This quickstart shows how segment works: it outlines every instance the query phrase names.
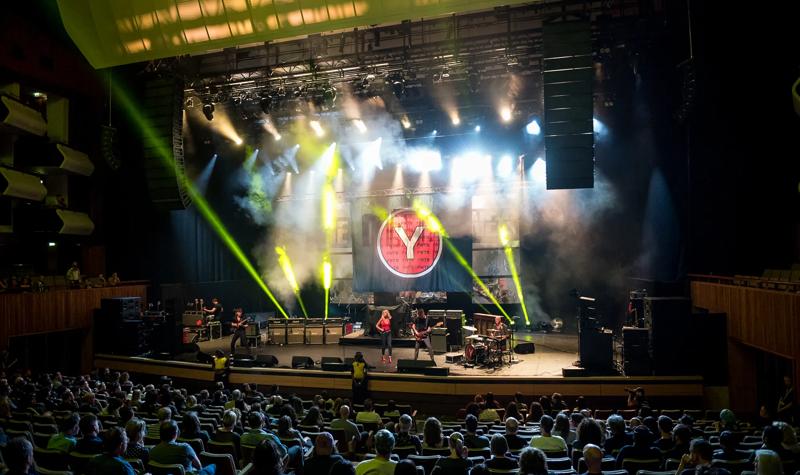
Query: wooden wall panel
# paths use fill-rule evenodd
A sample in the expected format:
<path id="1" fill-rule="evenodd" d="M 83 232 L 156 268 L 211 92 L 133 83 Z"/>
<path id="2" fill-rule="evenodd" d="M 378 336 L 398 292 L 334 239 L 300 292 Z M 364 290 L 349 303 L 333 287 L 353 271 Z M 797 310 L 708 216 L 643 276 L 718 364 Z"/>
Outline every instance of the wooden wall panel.
<path id="1" fill-rule="evenodd" d="M 40 293 L 0 294 L 0 348 L 7 348 L 10 337 L 71 329 L 91 329 L 94 309 L 99 308 L 102 299 L 117 297 L 141 297 L 143 304 L 146 304 L 147 294 L 147 283 L 138 283 L 114 287 L 68 290 L 57 290 Z"/>

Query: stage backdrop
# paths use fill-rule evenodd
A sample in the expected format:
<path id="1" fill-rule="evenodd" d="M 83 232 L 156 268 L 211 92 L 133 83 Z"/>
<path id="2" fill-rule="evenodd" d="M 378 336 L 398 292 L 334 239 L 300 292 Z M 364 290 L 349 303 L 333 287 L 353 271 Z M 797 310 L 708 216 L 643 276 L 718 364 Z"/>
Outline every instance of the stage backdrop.
<path id="1" fill-rule="evenodd" d="M 423 291 L 470 292 L 472 287 L 470 274 L 458 261 L 439 234 L 429 229 L 413 210 L 409 199 L 403 196 L 353 199 L 351 206 L 353 263 L 353 290 L 357 292 L 397 292 L 411 290 Z M 413 198 L 432 211 L 450 236 L 449 240 L 470 266 L 472 257 L 471 214 L 470 209 L 458 210 L 445 210 L 437 195 L 426 195 Z"/>

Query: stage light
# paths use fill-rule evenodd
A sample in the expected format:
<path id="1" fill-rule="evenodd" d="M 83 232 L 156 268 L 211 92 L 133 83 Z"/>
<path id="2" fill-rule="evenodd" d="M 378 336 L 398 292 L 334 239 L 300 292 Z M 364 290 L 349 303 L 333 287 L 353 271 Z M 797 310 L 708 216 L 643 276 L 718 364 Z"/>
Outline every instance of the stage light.
<path id="1" fill-rule="evenodd" d="M 214 115 L 215 107 L 213 103 L 207 103 L 203 105 L 202 111 L 205 117 L 208 121 L 212 121 L 214 117 Z"/>
<path id="2" fill-rule="evenodd" d="M 309 121 L 309 125 L 318 137 L 322 137 L 325 133 L 319 121 L 315 120 Z"/>
<path id="3" fill-rule="evenodd" d="M 455 114 L 451 116 L 451 122 L 453 126 L 459 126 L 461 122 L 459 116 Z"/>
<path id="4" fill-rule="evenodd" d="M 207 191 L 208 184 L 217 160 L 218 155 L 214 153 L 209 162 L 194 182 L 197 189 L 199 193 L 203 194 Z"/>
<path id="5" fill-rule="evenodd" d="M 539 135 L 541 132 L 541 128 L 537 120 L 533 119 L 527 124 L 525 129 L 527 134 L 532 135 Z"/>
<path id="6" fill-rule="evenodd" d="M 237 136 L 233 138 L 234 143 L 237 145 L 241 145 L 243 144 L 243 140 L 239 137 Z"/>
<path id="7" fill-rule="evenodd" d="M 499 228 L 499 237 L 501 245 L 506 246 L 508 245 L 510 241 L 509 236 L 509 232 L 507 227 L 505 224 L 501 224 Z"/>
<path id="8" fill-rule="evenodd" d="M 297 299 L 303 313 L 306 318 L 309 318 L 303 301 L 301 297 L 299 285 L 298 284 L 288 255 L 284 247 L 276 246 L 275 250 L 278 256 L 278 262 L 287 280 Z"/>
<path id="9" fill-rule="evenodd" d="M 363 134 L 367 132 L 367 127 L 364 122 L 360 119 L 357 119 L 353 121 L 354 126 L 359 130 L 359 132 Z"/>
<path id="10" fill-rule="evenodd" d="M 435 136 L 439 133 L 438 132 L 435 128 L 433 131 L 432 129 L 431 136 Z"/>
<path id="11" fill-rule="evenodd" d="M 532 167 L 531 168 L 531 176 L 536 182 L 541 183 L 546 182 L 546 165 L 545 161 L 541 158 L 537 158 Z"/>
<path id="12" fill-rule="evenodd" d="M 498 176 L 505 178 L 509 177 L 513 172 L 513 160 L 512 156 L 508 155 L 503 155 L 500 159 L 497 169 Z"/>
<path id="13" fill-rule="evenodd" d="M 48 247 L 56 247 L 56 242 L 48 242 Z"/>
<path id="14" fill-rule="evenodd" d="M 480 125 L 476 125 L 474 129 L 474 130 L 476 133 L 480 133 L 481 131 L 481 127 Z"/>
<path id="15" fill-rule="evenodd" d="M 282 139 L 282 135 L 278 133 L 277 133 L 273 136 L 275 141 L 280 141 Z"/>
<path id="16" fill-rule="evenodd" d="M 596 118 L 593 118 L 593 131 L 595 135 L 599 138 L 607 136 L 608 130 L 604 123 Z"/>
<path id="17" fill-rule="evenodd" d="M 428 149 L 411 149 L 408 155 L 408 163 L 415 171 L 422 172 L 439 171 L 442 167 L 441 153 L 436 150 Z"/>
<path id="18" fill-rule="evenodd" d="M 508 106 L 502 106 L 500 110 L 500 116 L 503 122 L 510 122 L 512 119 L 512 111 L 510 107 Z"/>
<path id="19" fill-rule="evenodd" d="M 408 129 L 411 128 L 411 124 L 410 120 L 407 116 L 403 116 L 401 119 L 401 124 L 404 129 Z"/>

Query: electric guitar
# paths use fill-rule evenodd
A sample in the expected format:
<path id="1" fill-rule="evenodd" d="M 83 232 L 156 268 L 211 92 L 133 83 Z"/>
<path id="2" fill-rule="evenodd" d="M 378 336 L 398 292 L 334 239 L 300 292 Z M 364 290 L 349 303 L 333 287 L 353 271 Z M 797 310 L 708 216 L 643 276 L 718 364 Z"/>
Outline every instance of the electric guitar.
<path id="1" fill-rule="evenodd" d="M 236 329 L 241 328 L 246 328 L 250 322 L 250 317 L 246 317 L 241 320 L 242 321 L 236 322 L 235 320 L 231 323 L 231 327 Z"/>
<path id="2" fill-rule="evenodd" d="M 415 338 L 418 341 L 424 340 L 431 332 L 434 328 L 443 326 L 444 322 L 439 322 L 434 325 L 430 326 L 424 331 L 419 331 L 415 329 L 414 323 L 410 324 L 410 327 Z"/>

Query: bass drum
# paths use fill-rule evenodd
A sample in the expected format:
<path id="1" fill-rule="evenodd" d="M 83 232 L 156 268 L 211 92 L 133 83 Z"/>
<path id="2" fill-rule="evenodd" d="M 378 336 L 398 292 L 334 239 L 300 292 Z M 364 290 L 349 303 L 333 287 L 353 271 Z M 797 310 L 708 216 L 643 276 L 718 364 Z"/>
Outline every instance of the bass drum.
<path id="1" fill-rule="evenodd" d="M 474 362 L 477 364 L 485 364 L 487 359 L 487 347 L 482 344 L 475 346 L 475 358 Z"/>
<path id="2" fill-rule="evenodd" d="M 474 357 L 475 359 L 475 346 L 470 342 L 465 346 L 464 353 L 465 359 L 467 363 L 473 363 L 475 362 Z"/>

